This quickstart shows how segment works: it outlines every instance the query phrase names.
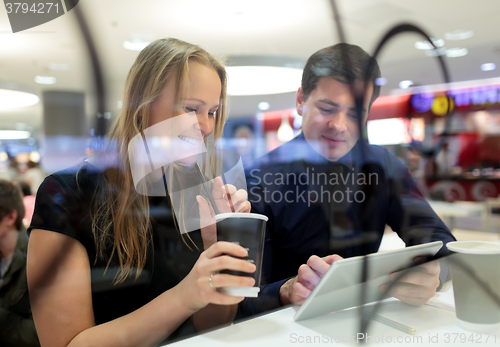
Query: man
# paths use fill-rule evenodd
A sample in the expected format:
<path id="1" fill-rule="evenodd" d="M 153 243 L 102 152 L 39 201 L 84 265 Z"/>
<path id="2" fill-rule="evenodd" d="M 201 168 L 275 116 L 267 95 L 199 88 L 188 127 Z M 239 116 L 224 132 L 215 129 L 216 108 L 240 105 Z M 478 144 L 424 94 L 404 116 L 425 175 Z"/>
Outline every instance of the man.
<path id="1" fill-rule="evenodd" d="M 263 285 L 259 299 L 248 299 L 240 306 L 241 314 L 246 315 L 291 303 L 301 304 L 335 260 L 345 257 L 369 254 L 378 251 L 386 223 L 409 245 L 440 240 L 444 243 L 455 240 L 451 233 L 422 197 L 410 174 L 398 159 L 382 147 L 370 145 L 360 140 L 359 125 L 366 125 L 369 109 L 381 90 L 375 82 L 380 75 L 377 63 L 359 47 L 347 44 L 339 44 L 318 51 L 310 57 L 304 69 L 301 86 L 296 95 L 296 110 L 303 117 L 302 134 L 261 158 L 247 170 L 248 193 L 253 212 L 268 215 L 262 278 Z M 441 272 L 438 261 L 420 266 L 419 271 L 406 276 L 390 293 L 401 300 L 413 304 L 422 304 L 432 297 L 440 283 L 445 280 L 447 273 Z M 356 103 L 353 94 L 362 95 L 364 90 L 364 99 Z M 365 78 L 370 62 L 372 67 Z"/>
<path id="2" fill-rule="evenodd" d="M 0 180 L 0 262 L 1 266 L 0 281 L 0 346 L 20 346 L 25 347 L 40 346 L 31 312 L 28 294 L 26 272 L 26 260 L 28 237 L 22 223 L 25 212 L 20 188 L 5 180 Z"/>

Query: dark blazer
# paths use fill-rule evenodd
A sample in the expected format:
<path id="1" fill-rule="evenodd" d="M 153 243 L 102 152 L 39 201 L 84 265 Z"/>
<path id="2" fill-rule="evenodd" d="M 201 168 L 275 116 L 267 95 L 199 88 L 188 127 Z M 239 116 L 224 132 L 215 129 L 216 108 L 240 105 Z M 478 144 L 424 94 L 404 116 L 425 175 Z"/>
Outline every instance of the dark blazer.
<path id="1" fill-rule="evenodd" d="M 301 264 L 305 264 L 311 255 L 325 256 L 331 254 L 338 254 L 345 258 L 377 252 L 387 223 L 405 242 L 407 246 L 440 240 L 445 244 L 455 240 L 449 230 L 422 196 L 408 171 L 399 159 L 382 147 L 358 142 L 349 153 L 336 162 L 328 161 L 312 148 L 302 134 L 267 154 L 246 169 L 249 199 L 252 205 L 252 212 L 260 213 L 269 217 L 266 233 L 261 292 L 258 299 L 246 299 L 239 307 L 245 315 L 279 306 L 279 289 L 285 280 L 296 275 Z M 440 255 L 447 253 L 447 249 L 443 246 Z M 447 276 L 447 271 L 442 272 L 442 276 Z"/>

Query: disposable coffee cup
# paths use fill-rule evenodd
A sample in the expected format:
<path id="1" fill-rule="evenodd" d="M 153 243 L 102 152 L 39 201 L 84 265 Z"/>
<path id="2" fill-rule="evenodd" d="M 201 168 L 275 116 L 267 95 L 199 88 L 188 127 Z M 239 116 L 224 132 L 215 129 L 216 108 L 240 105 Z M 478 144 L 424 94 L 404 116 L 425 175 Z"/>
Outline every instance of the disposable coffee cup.
<path id="1" fill-rule="evenodd" d="M 262 264 L 266 223 L 269 218 L 261 214 L 249 213 L 225 213 L 215 215 L 217 231 L 217 240 L 236 243 L 247 249 L 248 255 L 244 259 L 255 264 L 257 270 L 253 273 L 225 270 L 220 272 L 238 276 L 246 276 L 255 278 L 255 285 L 252 287 L 223 287 L 222 292 L 226 294 L 234 296 L 257 297 L 260 290 Z"/>
<path id="2" fill-rule="evenodd" d="M 499 331 L 500 325 L 500 243 L 477 241 L 458 241 L 448 243 L 447 248 L 454 253 L 450 254 L 451 271 L 457 317 L 459 326 L 468 331 L 483 333 Z"/>

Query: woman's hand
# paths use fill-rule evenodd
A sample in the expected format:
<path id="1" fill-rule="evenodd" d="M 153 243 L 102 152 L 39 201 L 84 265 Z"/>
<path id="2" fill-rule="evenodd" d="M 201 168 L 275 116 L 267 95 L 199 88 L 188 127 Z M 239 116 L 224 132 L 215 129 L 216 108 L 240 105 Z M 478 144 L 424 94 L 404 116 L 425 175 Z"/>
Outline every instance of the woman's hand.
<path id="1" fill-rule="evenodd" d="M 220 213 L 228 213 L 233 212 L 231 208 L 234 208 L 234 212 L 250 212 L 251 206 L 250 202 L 247 200 L 248 196 L 246 191 L 242 189 L 237 190 L 235 186 L 230 184 L 224 185 L 221 176 L 214 179 L 212 194 L 215 203 Z M 211 205 L 200 195 L 196 198 L 199 206 L 200 220 L 200 228 L 205 250 L 206 250 L 217 241 L 216 228 L 215 213 Z"/>
<path id="2" fill-rule="evenodd" d="M 254 285 L 256 281 L 251 277 L 217 273 L 222 270 L 228 270 L 241 271 L 249 273 L 253 273 L 256 269 L 255 265 L 245 260 L 235 258 L 230 256 L 243 257 L 247 255 L 247 251 L 241 246 L 228 242 L 221 241 L 214 244 L 201 254 L 191 271 L 177 287 L 179 297 L 186 307 L 194 313 L 209 304 L 228 305 L 233 305 L 240 302 L 245 298 L 227 295 L 220 292 L 219 289 L 226 287 L 250 287 Z"/>

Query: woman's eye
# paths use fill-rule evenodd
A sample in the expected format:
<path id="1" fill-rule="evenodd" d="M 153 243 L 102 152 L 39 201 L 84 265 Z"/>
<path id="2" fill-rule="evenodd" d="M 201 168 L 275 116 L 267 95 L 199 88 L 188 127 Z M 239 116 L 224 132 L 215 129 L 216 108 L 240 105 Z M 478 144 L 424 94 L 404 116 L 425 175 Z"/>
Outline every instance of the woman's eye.
<path id="1" fill-rule="evenodd" d="M 217 111 L 212 111 L 214 112 L 209 112 L 209 114 L 211 117 L 215 117 L 217 113 Z"/>
<path id="2" fill-rule="evenodd" d="M 198 110 L 188 107 L 183 107 L 185 108 L 183 109 L 189 113 L 193 112 L 196 113 L 197 111 Z"/>

